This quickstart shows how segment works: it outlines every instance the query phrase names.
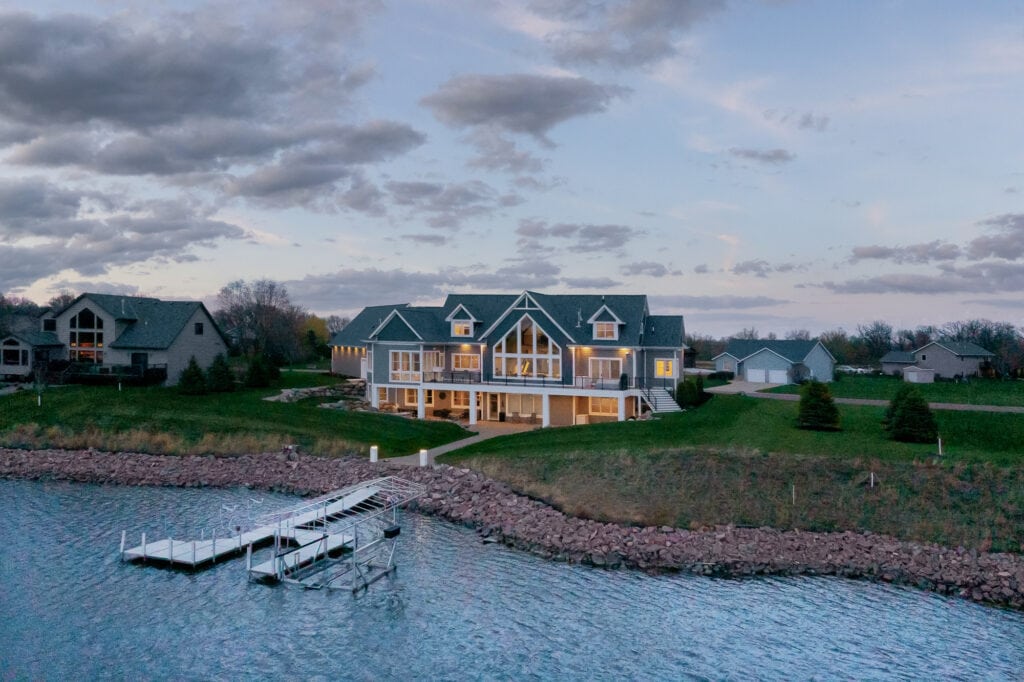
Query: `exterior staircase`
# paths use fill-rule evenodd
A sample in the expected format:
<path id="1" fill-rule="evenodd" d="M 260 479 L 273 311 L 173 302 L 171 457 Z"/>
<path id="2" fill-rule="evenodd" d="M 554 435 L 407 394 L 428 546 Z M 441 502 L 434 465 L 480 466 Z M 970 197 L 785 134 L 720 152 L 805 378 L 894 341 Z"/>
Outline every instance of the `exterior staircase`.
<path id="1" fill-rule="evenodd" d="M 656 414 L 662 414 L 682 411 L 675 399 L 665 388 L 657 387 L 651 389 L 643 396 L 651 407 L 652 412 Z"/>

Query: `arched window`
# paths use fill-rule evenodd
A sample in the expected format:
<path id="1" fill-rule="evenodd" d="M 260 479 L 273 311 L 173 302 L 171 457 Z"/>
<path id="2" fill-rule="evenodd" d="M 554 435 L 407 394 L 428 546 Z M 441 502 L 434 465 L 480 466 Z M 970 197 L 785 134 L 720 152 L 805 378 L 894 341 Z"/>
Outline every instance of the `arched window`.
<path id="1" fill-rule="evenodd" d="M 70 319 L 70 356 L 72 361 L 83 362 L 102 363 L 104 341 L 103 320 L 87 308 L 85 308 Z"/>
<path id="2" fill-rule="evenodd" d="M 529 378 L 561 378 L 561 348 L 528 316 L 523 316 L 507 335 L 496 344 L 493 357 L 494 376 Z"/>

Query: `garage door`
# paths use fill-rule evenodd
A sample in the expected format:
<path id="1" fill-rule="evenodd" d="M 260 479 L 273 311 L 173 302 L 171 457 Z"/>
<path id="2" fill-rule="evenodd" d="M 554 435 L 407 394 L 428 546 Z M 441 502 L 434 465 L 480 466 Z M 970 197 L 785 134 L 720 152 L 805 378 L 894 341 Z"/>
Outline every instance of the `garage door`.
<path id="1" fill-rule="evenodd" d="M 767 381 L 766 374 L 766 370 L 762 369 L 746 369 L 746 380 L 749 382 L 760 383 L 764 383 Z"/>
<path id="2" fill-rule="evenodd" d="M 769 370 L 768 375 L 768 383 L 775 383 L 784 384 L 788 383 L 787 370 Z"/>

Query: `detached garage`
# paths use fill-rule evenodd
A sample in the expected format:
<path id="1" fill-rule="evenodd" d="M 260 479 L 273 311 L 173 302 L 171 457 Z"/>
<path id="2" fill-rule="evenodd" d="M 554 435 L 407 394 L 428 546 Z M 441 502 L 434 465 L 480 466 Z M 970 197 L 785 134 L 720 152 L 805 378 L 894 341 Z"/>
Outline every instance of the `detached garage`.
<path id="1" fill-rule="evenodd" d="M 738 379 L 754 383 L 788 384 L 810 379 L 826 382 L 833 380 L 835 360 L 829 351 L 818 341 L 784 340 L 731 340 L 724 353 L 714 358 L 717 371 L 730 371 L 725 368 L 732 366 Z"/>

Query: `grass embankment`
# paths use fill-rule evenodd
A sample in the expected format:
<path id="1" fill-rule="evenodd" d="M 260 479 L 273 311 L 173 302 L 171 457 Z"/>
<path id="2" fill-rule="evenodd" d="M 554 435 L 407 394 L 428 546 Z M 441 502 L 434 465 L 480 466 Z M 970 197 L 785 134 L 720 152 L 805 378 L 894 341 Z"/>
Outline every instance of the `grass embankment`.
<path id="1" fill-rule="evenodd" d="M 928 402 L 1005 406 L 1024 406 L 1024 381 L 987 379 L 972 379 L 966 383 L 942 382 L 915 385 Z M 888 376 L 867 376 L 845 375 L 828 385 L 834 397 L 890 400 L 903 382 L 901 378 Z M 764 392 L 787 394 L 798 394 L 800 386 L 788 385 L 773 388 Z"/>
<path id="2" fill-rule="evenodd" d="M 88 448 L 168 454 L 218 454 L 229 455 L 278 450 L 286 444 L 297 444 L 310 453 L 329 457 L 366 452 L 370 444 L 379 445 L 381 457 L 406 455 L 467 436 L 465 431 L 453 423 L 411 420 L 391 415 L 322 409 L 316 406 L 325 399 L 310 398 L 293 403 L 268 402 L 261 399 L 278 393 L 282 389 L 330 384 L 338 380 L 325 375 L 284 372 L 278 386 L 271 389 L 241 389 L 237 392 L 199 396 L 181 396 L 173 388 L 151 387 L 126 387 L 119 393 L 116 387 L 63 386 L 45 390 L 42 408 L 37 406 L 35 393 L 28 390 L 0 398 L 0 446 L 30 448 Z"/>
<path id="3" fill-rule="evenodd" d="M 934 446 L 895 443 L 886 439 L 880 425 L 883 408 L 839 405 L 844 431 L 836 433 L 805 432 L 794 428 L 797 404 L 719 395 L 700 409 L 650 422 L 629 422 L 536 431 L 482 442 L 443 456 L 441 460 L 472 467 L 571 513 L 608 521 L 688 527 L 729 523 L 813 530 L 856 529 L 887 533 L 903 538 L 1018 552 L 1024 533 L 1024 456 L 1019 445 L 1024 437 L 1024 420 L 1019 415 L 937 412 L 940 429 L 949 447 L 942 463 L 932 464 Z"/>

